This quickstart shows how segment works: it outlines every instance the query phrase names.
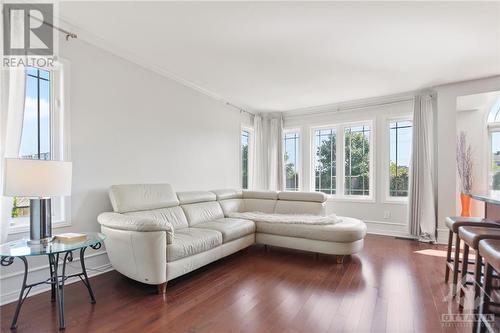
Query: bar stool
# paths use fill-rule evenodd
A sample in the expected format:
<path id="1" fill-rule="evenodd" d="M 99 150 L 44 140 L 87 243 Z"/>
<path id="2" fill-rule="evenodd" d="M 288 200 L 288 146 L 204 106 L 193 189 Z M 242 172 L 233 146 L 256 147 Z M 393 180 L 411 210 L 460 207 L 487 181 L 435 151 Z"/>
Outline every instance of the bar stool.
<path id="1" fill-rule="evenodd" d="M 500 272 L 500 240 L 481 240 L 479 243 L 479 247 L 478 251 L 483 258 L 485 263 L 484 285 L 480 300 L 478 322 L 475 326 L 474 332 L 483 332 L 487 329 L 491 332 L 495 332 L 495 329 L 487 319 L 485 315 L 494 312 L 489 309 L 490 305 L 493 305 L 498 308 L 500 304 L 491 301 L 491 297 L 493 274 L 494 270 L 498 276 Z"/>
<path id="2" fill-rule="evenodd" d="M 495 221 L 487 220 L 480 217 L 446 217 L 445 223 L 449 230 L 448 246 L 447 250 L 446 265 L 445 282 L 448 283 L 450 271 L 453 271 L 453 287 L 452 293 L 454 297 L 457 291 L 458 275 L 460 271 L 459 266 L 460 260 L 459 256 L 460 252 L 460 239 L 458 236 L 458 228 L 462 226 L 474 226 L 495 227 L 500 223 L 495 223 Z M 452 259 L 452 249 L 453 237 L 455 234 L 455 249 L 454 256 Z"/>
<path id="3" fill-rule="evenodd" d="M 500 224 L 496 224 L 496 227 L 479 227 L 463 226 L 459 228 L 458 237 L 464 241 L 464 250 L 462 264 L 460 290 L 460 296 L 459 309 L 463 310 L 463 304 L 462 299 L 465 294 L 465 289 L 469 283 L 466 278 L 468 267 L 469 248 L 474 249 L 476 257 L 474 274 L 476 283 L 474 288 L 475 296 L 479 295 L 481 283 L 482 267 L 482 258 L 478 251 L 479 241 L 486 239 L 496 239 L 500 240 Z"/>

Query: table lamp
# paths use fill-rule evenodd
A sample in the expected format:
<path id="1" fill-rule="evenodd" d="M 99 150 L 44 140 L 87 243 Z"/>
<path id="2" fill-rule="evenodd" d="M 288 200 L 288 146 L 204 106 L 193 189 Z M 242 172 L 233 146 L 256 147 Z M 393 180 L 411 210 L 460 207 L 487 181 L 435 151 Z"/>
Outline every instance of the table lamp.
<path id="1" fill-rule="evenodd" d="M 51 197 L 58 196 L 67 196 L 71 194 L 72 162 L 41 160 L 19 159 L 5 159 L 4 192 L 4 196 L 19 197 L 30 197 L 30 238 L 29 243 L 34 244 L 43 244 L 52 241 L 52 224 Z"/>

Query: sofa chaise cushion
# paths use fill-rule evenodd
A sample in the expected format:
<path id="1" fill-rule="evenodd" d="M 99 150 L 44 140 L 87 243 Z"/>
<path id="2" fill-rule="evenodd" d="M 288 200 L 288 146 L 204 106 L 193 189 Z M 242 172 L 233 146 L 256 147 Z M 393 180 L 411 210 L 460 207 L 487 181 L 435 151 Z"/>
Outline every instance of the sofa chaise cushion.
<path id="1" fill-rule="evenodd" d="M 194 228 L 198 228 L 214 230 L 221 232 L 223 238 L 223 242 L 226 243 L 253 233 L 255 232 L 255 223 L 252 221 L 244 219 L 232 218 L 222 218 L 208 222 L 195 225 Z"/>
<path id="2" fill-rule="evenodd" d="M 349 242 L 353 242 L 364 238 L 366 234 L 366 225 L 361 221 L 356 219 L 345 217 L 339 217 L 343 221 L 338 223 L 329 225 L 316 225 L 294 224 L 278 223 L 260 222 L 256 222 L 256 229 L 257 233 L 261 233 L 272 234 L 282 236 L 292 237 L 324 241 L 338 242 L 342 243 Z"/>
<path id="3" fill-rule="evenodd" d="M 171 262 L 200 253 L 207 251 L 221 245 L 222 243 L 222 235 L 220 232 L 213 230 L 197 228 L 185 228 L 177 231 L 174 236 L 172 243 L 167 246 L 167 262 Z"/>

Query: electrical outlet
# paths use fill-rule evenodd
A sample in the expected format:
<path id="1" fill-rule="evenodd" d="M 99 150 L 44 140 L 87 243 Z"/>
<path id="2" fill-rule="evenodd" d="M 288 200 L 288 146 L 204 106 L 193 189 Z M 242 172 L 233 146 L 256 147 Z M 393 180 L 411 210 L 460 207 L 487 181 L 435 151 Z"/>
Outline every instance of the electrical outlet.
<path id="1" fill-rule="evenodd" d="M 389 219 L 391 215 L 390 211 L 384 211 L 383 218 L 385 219 Z"/>

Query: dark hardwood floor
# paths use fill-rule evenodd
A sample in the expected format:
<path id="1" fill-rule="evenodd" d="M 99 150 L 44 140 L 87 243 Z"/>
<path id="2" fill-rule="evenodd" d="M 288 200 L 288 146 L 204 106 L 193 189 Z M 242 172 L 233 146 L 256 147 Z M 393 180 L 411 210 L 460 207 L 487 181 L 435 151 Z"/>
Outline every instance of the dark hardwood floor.
<path id="1" fill-rule="evenodd" d="M 338 266 L 333 256 L 321 255 L 317 261 L 314 254 L 271 247 L 269 252 L 265 252 L 262 246 L 256 246 L 216 262 L 188 275 L 170 282 L 164 297 L 155 294 L 156 288 L 131 281 L 114 271 L 90 279 L 98 302 L 91 306 L 85 287 L 79 283 L 68 285 L 65 294 L 66 332 L 302 332 L 472 332 L 471 326 L 458 323 L 443 326 L 441 320 L 443 314 L 458 313 L 457 305 L 447 299 L 448 288 L 444 281 L 444 247 L 381 236 L 368 235 L 363 253 L 354 256 Z M 57 332 L 56 308 L 50 301 L 49 292 L 28 298 L 21 311 L 17 332 Z M 14 308 L 14 302 L 0 308 L 2 332 L 8 332 Z"/>

